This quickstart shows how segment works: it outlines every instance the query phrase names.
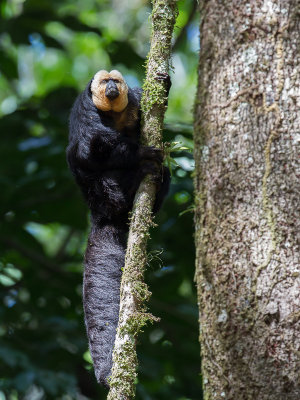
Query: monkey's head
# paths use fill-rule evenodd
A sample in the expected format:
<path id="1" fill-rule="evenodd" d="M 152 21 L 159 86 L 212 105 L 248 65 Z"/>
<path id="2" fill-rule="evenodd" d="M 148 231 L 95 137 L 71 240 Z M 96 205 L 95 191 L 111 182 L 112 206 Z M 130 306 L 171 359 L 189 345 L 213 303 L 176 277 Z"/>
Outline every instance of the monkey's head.
<path id="1" fill-rule="evenodd" d="M 109 111 L 122 112 L 126 107 L 128 103 L 128 87 L 123 77 L 119 71 L 115 70 L 108 72 L 104 70 L 99 70 L 95 75 L 93 79 L 91 84 L 92 100 L 95 105 L 99 110 L 104 111 Z"/>

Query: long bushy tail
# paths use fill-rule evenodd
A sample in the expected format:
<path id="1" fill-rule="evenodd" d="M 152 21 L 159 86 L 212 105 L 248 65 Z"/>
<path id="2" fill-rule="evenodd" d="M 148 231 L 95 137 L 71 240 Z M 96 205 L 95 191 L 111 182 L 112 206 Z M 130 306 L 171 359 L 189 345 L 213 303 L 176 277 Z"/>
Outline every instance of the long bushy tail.
<path id="1" fill-rule="evenodd" d="M 122 272 L 121 268 L 124 266 L 124 261 L 126 245 L 126 227 L 114 225 L 94 225 L 90 234 L 85 257 L 84 285 L 83 286 L 83 300 L 85 315 L 85 321 L 89 342 L 89 346 L 93 361 L 95 374 L 98 381 L 106 386 L 110 386 L 107 378 L 111 375 L 112 361 L 112 353 L 114 345 L 119 312 L 120 292 L 120 284 Z"/>

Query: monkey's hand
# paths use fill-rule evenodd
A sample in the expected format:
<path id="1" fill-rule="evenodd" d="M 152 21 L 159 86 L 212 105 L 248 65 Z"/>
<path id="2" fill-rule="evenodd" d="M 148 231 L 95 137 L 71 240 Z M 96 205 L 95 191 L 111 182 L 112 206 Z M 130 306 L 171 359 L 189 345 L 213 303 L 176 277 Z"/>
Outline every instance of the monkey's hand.
<path id="1" fill-rule="evenodd" d="M 163 151 L 160 149 L 153 146 L 140 146 L 139 151 L 139 157 L 141 161 L 151 161 L 154 163 L 161 164 L 163 161 Z"/>
<path id="2" fill-rule="evenodd" d="M 160 186 L 162 181 L 162 172 L 163 152 L 161 149 L 150 146 L 141 146 L 139 150 L 140 156 L 140 168 L 141 178 L 143 178 L 147 175 L 150 175 L 153 181 L 157 186 L 158 190 Z"/>
<path id="3" fill-rule="evenodd" d="M 172 84 L 171 81 L 170 77 L 168 73 L 164 73 L 158 72 L 155 78 L 155 79 L 164 83 L 166 90 L 166 96 L 170 95 L 169 94 L 170 89 Z"/>

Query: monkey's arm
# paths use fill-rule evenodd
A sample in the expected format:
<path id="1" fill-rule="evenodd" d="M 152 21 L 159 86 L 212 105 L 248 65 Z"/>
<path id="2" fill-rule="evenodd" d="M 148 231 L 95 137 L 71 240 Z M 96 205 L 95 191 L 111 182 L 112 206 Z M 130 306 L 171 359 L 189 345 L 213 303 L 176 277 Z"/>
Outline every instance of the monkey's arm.
<path id="1" fill-rule="evenodd" d="M 161 163 L 163 159 L 163 155 L 161 150 L 154 147 L 142 146 L 128 138 L 124 137 L 120 139 L 116 146 L 108 151 L 108 145 L 105 150 L 103 143 L 103 138 L 99 137 L 92 141 L 91 148 L 91 153 L 94 159 L 98 157 L 99 162 L 99 166 L 98 170 L 119 169 L 129 169 L 137 167 L 140 167 L 147 162 L 154 162 Z"/>

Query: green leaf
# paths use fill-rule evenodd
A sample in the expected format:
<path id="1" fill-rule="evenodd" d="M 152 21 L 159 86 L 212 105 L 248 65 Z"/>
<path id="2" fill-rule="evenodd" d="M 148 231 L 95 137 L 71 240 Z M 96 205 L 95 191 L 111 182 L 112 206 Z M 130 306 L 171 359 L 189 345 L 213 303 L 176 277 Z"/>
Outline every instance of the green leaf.
<path id="1" fill-rule="evenodd" d="M 15 281 L 11 278 L 5 275 L 1 274 L 0 275 L 0 284 L 2 284 L 4 286 L 11 286 L 15 284 Z"/>

